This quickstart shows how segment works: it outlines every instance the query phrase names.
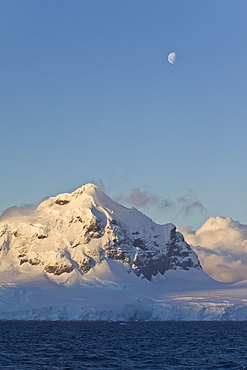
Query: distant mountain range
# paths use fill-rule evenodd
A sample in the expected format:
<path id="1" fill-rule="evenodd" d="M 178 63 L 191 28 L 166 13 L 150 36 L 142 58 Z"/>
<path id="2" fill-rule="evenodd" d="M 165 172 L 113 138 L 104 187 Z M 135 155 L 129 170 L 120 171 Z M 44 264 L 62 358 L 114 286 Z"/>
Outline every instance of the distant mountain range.
<path id="1" fill-rule="evenodd" d="M 198 257 L 173 224 L 158 225 L 135 208 L 127 208 L 113 201 L 96 186 L 92 184 L 86 184 L 70 194 L 66 193 L 44 200 L 32 214 L 4 219 L 0 224 L 0 319 L 47 319 L 56 320 L 60 319 L 97 320 L 223 320 L 247 320 L 246 289 L 246 282 L 231 284 L 217 283 L 203 271 Z"/>

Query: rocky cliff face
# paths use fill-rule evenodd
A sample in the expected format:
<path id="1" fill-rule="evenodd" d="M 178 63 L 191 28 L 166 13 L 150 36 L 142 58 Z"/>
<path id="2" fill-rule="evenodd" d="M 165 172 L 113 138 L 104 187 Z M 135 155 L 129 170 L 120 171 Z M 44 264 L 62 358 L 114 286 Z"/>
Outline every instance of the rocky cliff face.
<path id="1" fill-rule="evenodd" d="M 92 184 L 88 184 L 69 194 L 61 194 L 55 197 L 49 198 L 40 204 L 36 211 L 31 215 L 8 219 L 0 223 L 0 269 L 16 269 L 21 272 L 25 265 L 49 275 L 57 275 L 68 274 L 75 270 L 82 274 L 86 274 L 103 261 L 109 259 L 114 260 L 124 265 L 129 272 L 134 271 L 136 275 L 150 280 L 159 273 L 164 275 L 166 271 L 179 269 L 186 270 L 195 269 L 200 270 L 201 266 L 197 256 L 186 242 L 181 234 L 177 232 L 174 224 L 159 225 L 137 210 L 124 207 L 107 197 L 99 188 Z"/>

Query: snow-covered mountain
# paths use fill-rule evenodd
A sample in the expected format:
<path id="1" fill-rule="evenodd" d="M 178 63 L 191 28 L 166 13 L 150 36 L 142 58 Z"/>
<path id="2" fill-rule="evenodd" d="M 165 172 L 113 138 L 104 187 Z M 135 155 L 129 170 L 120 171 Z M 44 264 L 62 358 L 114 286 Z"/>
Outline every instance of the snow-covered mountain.
<path id="1" fill-rule="evenodd" d="M 86 274 L 97 265 L 106 260 L 115 260 L 126 266 L 126 270 L 135 272 L 136 276 L 142 276 L 149 280 L 159 273 L 163 274 L 170 269 L 202 269 L 197 256 L 186 242 L 181 234 L 177 232 L 174 224 L 158 225 L 136 209 L 128 209 L 113 201 L 97 187 L 92 184 L 88 184 L 69 194 L 62 194 L 44 201 L 39 205 L 37 212 L 19 219 L 11 218 L 1 224 L 0 233 L 1 266 L 21 272 L 26 268 L 26 264 L 32 266 L 32 270 L 37 272 L 41 270 L 48 275 L 56 275 L 69 274 L 74 271 Z"/>
<path id="2" fill-rule="evenodd" d="M 217 319 L 235 317 L 236 303 L 242 307 L 240 317 L 245 319 L 245 300 L 235 294 L 240 288 L 242 296 L 246 287 L 237 288 L 232 284 L 225 284 L 216 282 L 203 272 L 197 255 L 185 241 L 181 233 L 177 232 L 173 224 L 158 225 L 135 208 L 129 209 L 113 201 L 96 186 L 89 183 L 70 194 L 63 194 L 47 199 L 40 204 L 35 212 L 29 215 L 8 218 L 0 223 L 0 318 L 9 319 L 117 319 L 121 320 L 140 319 L 164 320 L 169 319 Z M 228 298 L 234 291 L 233 300 Z"/>

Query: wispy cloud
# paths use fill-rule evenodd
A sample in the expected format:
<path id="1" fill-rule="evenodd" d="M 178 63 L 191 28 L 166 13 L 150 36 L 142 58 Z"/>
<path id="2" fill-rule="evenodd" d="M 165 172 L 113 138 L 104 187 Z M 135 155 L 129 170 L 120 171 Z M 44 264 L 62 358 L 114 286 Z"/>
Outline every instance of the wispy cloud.
<path id="1" fill-rule="evenodd" d="M 99 179 L 97 180 L 90 181 L 97 186 L 104 192 L 106 191 L 106 187 L 102 179 Z"/>
<path id="2" fill-rule="evenodd" d="M 178 203 L 180 207 L 180 211 L 183 215 L 185 217 L 190 216 L 196 212 L 198 212 L 202 214 L 207 212 L 207 209 L 203 206 L 202 202 L 197 199 L 195 194 L 190 188 L 187 193 L 183 196 L 178 198 Z"/>
<path id="3" fill-rule="evenodd" d="M 27 215 L 32 213 L 36 210 L 37 206 L 30 204 L 25 204 L 21 206 L 13 206 L 3 211 L 0 217 L 0 221 L 2 221 L 11 217 L 15 217 L 23 215 Z"/>
<path id="4" fill-rule="evenodd" d="M 149 207 L 155 207 L 160 210 L 171 210 L 176 211 L 180 216 L 187 217 L 192 215 L 197 212 L 202 213 L 206 213 L 207 211 L 202 202 L 197 199 L 195 194 L 192 190 L 188 190 L 186 194 L 180 197 L 175 200 L 171 200 L 170 198 L 162 197 L 152 193 L 147 190 L 144 191 L 139 188 L 133 188 L 128 195 L 121 194 L 113 198 L 118 202 L 127 204 L 138 208 L 145 209 Z"/>
<path id="5" fill-rule="evenodd" d="M 174 202 L 167 198 L 163 198 L 153 194 L 151 192 L 147 191 L 143 191 L 139 188 L 133 188 L 128 195 L 126 195 L 122 194 L 115 197 L 115 200 L 121 203 L 122 202 L 133 206 L 139 208 L 143 208 L 151 206 L 155 206 L 161 209 L 170 208 L 174 208 L 175 206 Z"/>

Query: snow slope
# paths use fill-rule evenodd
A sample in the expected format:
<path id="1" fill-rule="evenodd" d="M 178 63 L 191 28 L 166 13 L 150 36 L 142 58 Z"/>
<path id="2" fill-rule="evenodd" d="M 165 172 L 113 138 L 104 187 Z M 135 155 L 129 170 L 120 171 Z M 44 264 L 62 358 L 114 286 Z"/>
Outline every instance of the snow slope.
<path id="1" fill-rule="evenodd" d="M 203 272 L 197 256 L 176 230 L 173 224 L 159 225 L 134 208 L 128 209 L 113 201 L 97 187 L 92 184 L 88 184 L 69 194 L 62 194 L 48 199 L 41 203 L 35 212 L 29 215 L 5 219 L 0 225 L 0 319 L 72 320 L 245 320 L 247 316 L 246 282 L 230 284 L 216 282 Z"/>

